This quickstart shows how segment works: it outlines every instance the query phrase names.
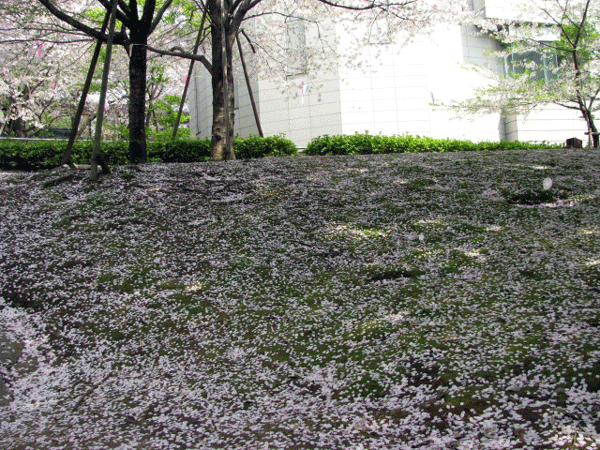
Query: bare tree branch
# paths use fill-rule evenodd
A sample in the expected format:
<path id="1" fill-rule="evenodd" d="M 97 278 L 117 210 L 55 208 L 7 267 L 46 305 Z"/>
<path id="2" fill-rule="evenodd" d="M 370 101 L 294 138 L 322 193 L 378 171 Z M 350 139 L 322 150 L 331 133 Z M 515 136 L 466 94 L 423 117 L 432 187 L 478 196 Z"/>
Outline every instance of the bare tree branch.
<path id="1" fill-rule="evenodd" d="M 174 47 L 170 50 L 159 49 L 149 45 L 146 45 L 147 49 L 151 51 L 160 55 L 167 56 L 172 56 L 192 60 L 200 62 L 206 67 L 209 72 L 212 71 L 212 65 L 204 55 L 195 55 L 191 53 L 185 51 L 179 47 Z"/>
<path id="2" fill-rule="evenodd" d="M 340 3 L 328 0 L 317 0 L 320 2 L 329 6 L 354 11 L 364 11 L 377 9 L 381 9 L 389 11 L 394 7 L 405 7 L 409 5 L 417 2 L 417 0 L 407 0 L 403 2 L 399 3 L 382 3 L 373 1 L 369 1 L 367 5 L 361 6 L 357 6 L 347 5 Z"/>
<path id="3" fill-rule="evenodd" d="M 169 0 L 164 3 L 164 4 L 160 9 L 156 15 L 150 29 L 150 33 L 154 32 L 154 31 L 159 24 L 168 8 L 172 5 L 173 0 Z"/>

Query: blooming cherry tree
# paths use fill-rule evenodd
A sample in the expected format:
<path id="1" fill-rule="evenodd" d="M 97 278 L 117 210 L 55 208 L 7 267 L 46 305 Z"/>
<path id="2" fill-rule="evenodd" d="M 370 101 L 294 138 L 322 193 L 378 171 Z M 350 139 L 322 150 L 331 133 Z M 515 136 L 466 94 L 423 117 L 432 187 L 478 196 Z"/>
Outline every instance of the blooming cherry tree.
<path id="1" fill-rule="evenodd" d="M 593 114 L 600 109 L 598 98 L 600 91 L 600 5 L 592 0 L 556 1 L 529 0 L 520 6 L 527 16 L 536 17 L 536 22 L 477 19 L 476 23 L 485 34 L 491 34 L 503 43 L 503 50 L 496 53 L 499 58 L 510 58 L 510 72 L 501 78 L 495 71 L 478 68 L 477 70 L 489 76 L 492 81 L 490 85 L 476 90 L 473 98 L 452 104 L 455 109 L 469 113 L 483 113 L 500 112 L 504 114 L 528 113 L 538 107 L 553 104 L 569 109 L 579 111 L 586 123 L 591 142 L 596 149 L 599 145 L 599 135 Z"/>
<path id="2" fill-rule="evenodd" d="M 192 59 L 201 62 L 212 77 L 213 117 L 211 155 L 214 160 L 235 159 L 231 141 L 234 119 L 234 66 L 236 39 L 243 35 L 241 41 L 255 52 L 254 70 L 274 76 L 284 76 L 290 64 L 311 65 L 311 70 L 325 70 L 342 55 L 344 61 L 351 63 L 357 52 L 365 46 L 373 43 L 371 39 L 373 33 L 381 33 L 379 25 L 385 23 L 386 33 L 390 39 L 406 39 L 440 21 L 455 18 L 463 12 L 463 0 L 447 0 L 435 2 L 429 0 L 365 1 L 348 0 L 344 1 L 314 0 L 291 1 L 283 0 L 251 0 L 237 1 L 209 0 L 199 5 L 200 10 L 206 13 L 208 32 L 204 41 L 203 54 L 199 55 L 182 48 L 170 51 L 151 47 L 151 51 Z M 294 21 L 313 27 L 321 42 L 309 49 L 311 59 L 301 52 L 292 52 L 287 42 L 286 28 Z M 348 54 L 341 55 L 321 35 L 321 31 L 330 23 L 343 21 L 349 29 L 356 31 L 356 43 Z"/>
<path id="3" fill-rule="evenodd" d="M 147 161 L 145 120 L 146 112 L 146 82 L 148 63 L 148 46 L 150 37 L 155 31 L 173 4 L 173 0 L 167 0 L 161 3 L 154 0 L 147 0 L 142 5 L 133 0 L 128 3 L 119 2 L 117 13 L 117 18 L 122 24 L 121 30 L 115 37 L 115 44 L 123 46 L 127 51 L 129 59 L 129 136 L 130 140 L 129 155 L 130 162 L 143 162 Z M 86 17 L 80 2 L 74 2 L 70 0 L 55 2 L 48 0 L 38 0 L 46 9 L 57 18 L 78 32 L 98 40 L 106 41 L 107 36 L 99 31 L 93 18 Z M 108 9 L 111 3 L 103 0 L 97 0 L 101 7 Z"/>
<path id="4" fill-rule="evenodd" d="M 1 103 L 0 126 L 2 134 L 13 135 L 22 137 L 34 135 L 50 125 L 64 123 L 65 119 L 72 114 L 73 99 L 77 97 L 79 79 L 82 68 L 87 62 L 84 57 L 88 43 L 67 36 L 60 41 L 39 30 L 50 18 L 38 13 L 36 20 L 38 25 L 37 29 L 31 26 L 33 18 L 31 9 L 18 3 L 2 2 L 0 18 L 0 40 L 3 50 L 0 56 L 0 99 Z"/>

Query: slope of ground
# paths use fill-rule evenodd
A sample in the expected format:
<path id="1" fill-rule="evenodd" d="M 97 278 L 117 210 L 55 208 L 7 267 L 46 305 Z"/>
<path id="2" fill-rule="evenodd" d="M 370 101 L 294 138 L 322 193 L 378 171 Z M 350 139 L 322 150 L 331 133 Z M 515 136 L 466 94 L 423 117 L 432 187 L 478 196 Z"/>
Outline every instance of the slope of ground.
<path id="1" fill-rule="evenodd" d="M 0 340 L 4 341 L 1 375 L 7 397 L 0 403 L 0 447 L 6 449 L 481 449 L 600 448 L 600 157 L 596 151 L 563 151 L 278 158 L 241 162 L 123 167 L 97 185 L 90 183 L 85 172 L 46 188 L 43 183 L 58 177 L 57 173 L 0 173 Z"/>

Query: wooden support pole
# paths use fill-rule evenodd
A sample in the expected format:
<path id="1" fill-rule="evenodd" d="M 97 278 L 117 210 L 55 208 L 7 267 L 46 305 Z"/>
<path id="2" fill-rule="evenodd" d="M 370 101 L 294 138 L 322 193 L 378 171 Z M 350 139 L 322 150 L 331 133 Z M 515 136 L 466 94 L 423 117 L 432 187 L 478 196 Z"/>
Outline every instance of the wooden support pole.
<path id="1" fill-rule="evenodd" d="M 180 122 L 190 83 L 193 75 L 193 71 L 195 60 L 192 59 L 190 64 L 180 105 L 174 128 L 172 137 L 176 138 Z M 192 54 L 196 55 L 198 51 L 202 38 L 205 20 L 207 15 L 207 10 L 205 9 L 202 17 L 200 26 Z"/>
<path id="2" fill-rule="evenodd" d="M 228 19 L 228 11 L 226 7 L 227 3 L 226 0 L 221 0 L 222 10 L 221 24 L 222 44 L 223 78 L 224 115 L 225 117 L 225 130 L 226 134 L 225 139 L 225 150 L 224 154 L 226 160 L 235 160 L 235 153 L 233 149 L 233 133 L 231 119 L 231 111 L 229 101 L 229 85 L 228 54 L 227 48 L 228 41 L 227 28 L 226 24 Z"/>
<path id="3" fill-rule="evenodd" d="M 110 71 L 111 56 L 112 52 L 114 33 L 116 22 L 116 11 L 119 0 L 113 0 L 106 51 L 106 57 L 103 70 L 102 80 L 96 125 L 93 149 L 91 161 L 91 173 L 90 177 L 92 181 L 97 181 L 97 165 L 101 164 L 104 173 L 110 174 L 110 169 L 107 164 L 101 151 L 102 130 L 107 90 L 108 90 L 108 79 Z"/>
<path id="4" fill-rule="evenodd" d="M 75 166 L 72 161 L 72 149 L 77 136 L 87 97 L 90 88 L 102 45 L 102 41 L 98 40 L 96 44 L 84 86 L 79 103 L 77 111 L 74 118 L 68 144 L 62 159 L 62 164 L 68 164 L 71 169 L 75 169 Z M 101 34 L 104 33 L 108 25 L 110 16 L 110 12 L 107 11 L 101 29 Z"/>
<path id="5" fill-rule="evenodd" d="M 236 40 L 241 62 L 250 99 L 257 127 L 260 137 L 265 137 L 262 129 L 259 115 L 257 107 L 255 101 L 247 69 L 244 58 L 241 44 L 239 39 L 239 35 L 236 35 Z"/>

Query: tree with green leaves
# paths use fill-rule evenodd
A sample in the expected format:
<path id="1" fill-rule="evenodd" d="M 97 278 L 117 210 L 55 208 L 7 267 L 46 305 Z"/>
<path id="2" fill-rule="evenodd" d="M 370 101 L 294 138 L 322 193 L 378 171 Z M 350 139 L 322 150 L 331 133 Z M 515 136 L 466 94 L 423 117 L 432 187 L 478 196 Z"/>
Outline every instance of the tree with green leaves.
<path id="1" fill-rule="evenodd" d="M 558 0 L 550 3 L 530 0 L 524 8 L 529 14 L 541 18 L 536 22 L 501 22 L 495 21 L 479 22 L 485 33 L 489 33 L 501 42 L 502 51 L 495 53 L 505 65 L 505 76 L 498 76 L 495 71 L 481 68 L 476 69 L 489 75 L 493 82 L 488 86 L 476 89 L 473 97 L 467 100 L 453 103 L 452 107 L 468 114 L 500 112 L 504 115 L 519 114 L 528 114 L 536 108 L 551 104 L 580 112 L 585 122 L 593 148 L 599 148 L 599 135 L 594 115 L 600 108 L 600 4 L 592 0 Z"/>

